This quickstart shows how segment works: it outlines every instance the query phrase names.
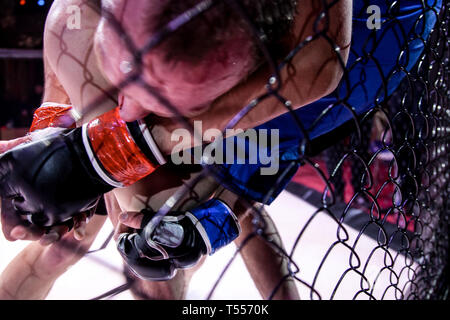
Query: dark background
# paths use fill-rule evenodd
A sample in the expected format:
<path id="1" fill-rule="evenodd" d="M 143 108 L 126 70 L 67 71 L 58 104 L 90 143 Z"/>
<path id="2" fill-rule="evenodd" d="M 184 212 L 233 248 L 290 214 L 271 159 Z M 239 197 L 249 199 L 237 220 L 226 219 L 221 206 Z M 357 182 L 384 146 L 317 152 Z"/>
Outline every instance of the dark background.
<path id="1" fill-rule="evenodd" d="M 34 50 L 34 54 L 41 52 L 43 43 L 43 31 L 47 14 L 53 0 L 0 0 L 0 124 L 0 128 L 7 128 L 28 127 L 31 122 L 33 111 L 40 105 L 43 88 L 44 76 L 42 59 L 38 58 L 28 59 L 9 56 L 15 53 L 4 49 L 15 50 Z"/>

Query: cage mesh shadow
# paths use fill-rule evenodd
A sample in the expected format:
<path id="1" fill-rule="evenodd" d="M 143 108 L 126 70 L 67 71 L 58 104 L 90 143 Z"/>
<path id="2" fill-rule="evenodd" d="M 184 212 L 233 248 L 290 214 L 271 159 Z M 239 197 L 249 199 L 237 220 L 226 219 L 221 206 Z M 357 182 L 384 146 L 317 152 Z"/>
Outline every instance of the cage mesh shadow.
<path id="1" fill-rule="evenodd" d="M 307 185 L 288 185 L 289 192 L 300 193 L 298 188 L 310 189 L 315 195 L 313 204 L 315 208 L 304 225 L 299 225 L 294 245 L 287 250 L 279 246 L 264 221 L 265 210 L 263 205 L 249 201 L 243 201 L 251 212 L 254 230 L 242 243 L 211 289 L 208 298 L 212 298 L 228 269 L 242 249 L 255 237 L 265 240 L 287 263 L 286 274 L 273 289 L 269 298 L 274 297 L 284 282 L 293 279 L 301 290 L 301 299 L 336 299 L 349 276 L 358 279 L 349 296 L 354 299 L 445 299 L 448 294 L 448 243 L 450 174 L 448 169 L 449 161 L 450 113 L 448 80 L 449 52 L 448 48 L 449 2 L 436 0 L 413 1 L 417 10 L 408 13 L 399 1 L 378 1 L 382 11 L 381 28 L 358 33 L 361 29 L 354 28 L 349 60 L 346 64 L 339 54 L 339 48 L 328 35 L 329 12 L 340 0 L 330 1 L 320 0 L 323 9 L 316 17 L 314 33 L 302 41 L 281 60 L 275 58 L 264 40 L 264 29 L 249 18 L 241 2 L 229 0 L 224 2 L 248 24 L 248 32 L 252 34 L 272 74 L 267 80 L 267 91 L 247 105 L 242 105 L 242 109 L 226 127 L 231 128 L 266 99 L 275 98 L 286 110 L 284 117 L 290 117 L 290 125 L 298 127 L 297 143 L 290 159 L 280 175 L 305 170 L 321 181 L 321 187 L 315 189 Z M 303 52 L 308 45 L 323 38 L 335 53 L 343 70 L 343 77 L 337 89 L 327 97 L 327 103 L 311 109 L 309 105 L 296 110 L 288 97 L 281 93 L 284 83 L 280 75 L 283 68 L 290 68 L 292 59 Z M 139 72 L 143 65 L 142 56 L 167 39 L 175 31 L 212 8 L 220 1 L 201 1 L 186 13 L 177 17 L 160 30 L 141 49 L 136 45 L 111 13 L 104 8 L 101 13 L 111 24 L 134 56 L 135 72 L 116 88 L 112 88 L 96 101 L 92 101 L 92 107 L 131 83 L 139 84 L 170 110 L 177 114 L 180 124 L 193 131 L 193 127 L 160 92 L 143 81 Z M 308 243 L 302 241 L 313 222 L 322 215 L 332 220 L 336 232 L 322 256 L 313 274 L 306 279 L 303 272 L 307 260 L 295 261 L 294 254 Z M 319 288 L 325 266 L 337 248 L 343 250 L 341 270 L 335 278 L 327 280 L 329 290 L 325 292 Z M 195 199 L 194 185 L 210 176 L 224 177 L 218 168 L 202 164 L 202 171 L 198 178 L 177 194 L 178 200 L 187 197 Z M 125 284 L 97 298 L 109 298 L 133 287 L 137 280 L 128 276 Z M 360 1 L 361 12 L 353 10 L 353 20 L 367 21 L 367 8 L 372 2 Z M 368 234 L 373 239 L 371 251 L 362 254 L 359 241 Z M 263 198 L 268 201 L 276 192 L 282 179 L 278 179 Z M 376 255 L 381 256 L 383 263 L 374 270 L 370 260 Z M 417 18 L 406 24 L 400 17 L 409 13 Z M 92 75 L 85 69 L 86 84 L 94 84 Z M 164 206 L 155 219 L 165 215 L 172 208 Z M 62 56 L 69 53 L 61 37 Z M 356 237 L 350 237 L 349 229 L 356 229 Z M 355 223 L 355 213 L 359 218 Z M 292 212 L 293 216 L 302 213 Z"/>

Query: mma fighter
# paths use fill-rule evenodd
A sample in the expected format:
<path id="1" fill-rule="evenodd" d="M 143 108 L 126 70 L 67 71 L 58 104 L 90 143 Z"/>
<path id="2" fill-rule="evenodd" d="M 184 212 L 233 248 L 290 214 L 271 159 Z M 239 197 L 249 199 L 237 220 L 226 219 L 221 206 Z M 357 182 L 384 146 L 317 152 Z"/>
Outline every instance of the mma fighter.
<path id="1" fill-rule="evenodd" d="M 55 240 L 67 230 L 67 222 L 75 223 L 79 232 L 76 238 L 82 238 L 80 211 L 85 216 L 96 205 L 98 197 L 106 193 L 108 212 L 113 222 L 118 223 L 118 212 L 131 212 L 120 216 L 122 221 L 135 229 L 140 229 L 142 216 L 135 212 L 157 210 L 181 183 L 179 179 L 160 192 L 154 190 L 155 180 L 164 175 L 174 175 L 164 163 L 172 151 L 171 131 L 180 126 L 169 106 L 173 106 L 190 121 L 201 120 L 204 128 L 223 128 L 244 105 L 266 90 L 265 84 L 270 74 L 242 18 L 224 4 L 217 5 L 179 30 L 136 62 L 129 41 L 139 48 L 160 29 L 174 18 L 195 5 L 197 1 L 167 1 L 158 6 L 144 1 L 71 1 L 55 1 L 48 18 L 45 33 L 46 90 L 45 102 L 53 102 L 53 108 L 66 102 L 70 115 L 81 127 L 57 132 L 10 150 L 3 155 L 0 161 L 2 178 L 1 185 L 3 227 L 9 237 L 38 239 L 49 228 L 44 241 Z M 211 253 L 235 239 L 240 232 L 232 211 L 244 221 L 245 212 L 237 196 L 226 190 L 217 192 L 217 183 L 211 180 L 199 198 L 201 203 L 192 204 L 167 217 L 152 236 L 152 245 L 145 254 L 148 258 L 142 258 L 134 251 L 142 239 L 135 233 L 120 235 L 118 242 L 119 249 L 132 270 L 143 278 L 160 280 L 175 277 L 175 269 L 193 266 L 205 253 Z M 295 107 L 300 107 L 331 92 L 338 84 L 342 71 L 339 60 L 346 60 L 350 32 L 349 21 L 351 1 L 341 1 L 329 9 L 330 36 L 343 50 L 337 53 L 323 38 L 312 42 L 291 61 L 296 70 L 295 75 L 281 74 L 286 80 L 281 93 L 289 97 Z M 271 48 L 284 53 L 312 34 L 314 21 L 323 8 L 309 1 L 286 1 L 285 8 L 294 5 L 294 11 L 280 17 L 278 23 L 259 22 Z M 284 106 L 274 99 L 266 99 L 238 123 L 241 129 L 252 128 L 285 112 Z M 80 31 L 67 30 L 64 7 L 74 4 L 83 8 L 84 26 Z M 216 238 L 217 232 L 200 232 L 209 221 L 202 219 L 209 210 L 222 218 L 229 231 L 224 239 Z M 120 159 L 117 140 L 109 145 L 111 153 L 104 152 L 105 141 L 114 136 L 138 142 L 123 148 L 128 158 Z M 263 1 L 243 1 L 248 11 L 258 18 L 257 6 L 270 4 Z M 87 242 L 81 246 L 85 250 L 92 238 L 90 229 L 97 229 L 95 221 L 101 219 L 94 215 L 87 227 Z M 258 266 L 266 257 L 248 252 L 248 265 Z M 123 80 L 135 71 L 140 73 L 139 81 L 122 86 Z M 117 101 L 106 91 L 112 86 L 120 87 L 120 97 Z M 148 86 L 157 88 L 163 97 L 156 97 L 148 92 Z M 14 218 L 20 213 L 28 215 L 32 224 Z M 117 35 L 117 20 L 129 38 Z M 182 229 L 181 235 L 174 240 L 166 235 Z M 106 96 L 92 108 L 92 103 L 100 94 Z M 46 126 L 69 127 L 74 123 L 64 123 Z M 45 250 L 32 243 L 31 251 Z M 115 167 L 108 158 L 119 161 L 120 166 Z M 60 264 L 74 263 L 73 256 Z M 31 163 L 41 165 L 36 172 Z M 101 16 L 96 5 L 101 5 Z M 30 185 L 30 173 L 34 178 Z M 44 186 L 47 194 L 41 194 Z M 211 21 L 220 22 L 211 26 Z"/>

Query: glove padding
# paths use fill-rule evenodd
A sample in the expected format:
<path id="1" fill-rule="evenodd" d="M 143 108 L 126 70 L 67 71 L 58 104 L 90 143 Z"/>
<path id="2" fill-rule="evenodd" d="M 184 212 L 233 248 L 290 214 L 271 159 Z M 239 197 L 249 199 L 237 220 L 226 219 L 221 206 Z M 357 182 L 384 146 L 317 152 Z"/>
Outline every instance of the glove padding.
<path id="1" fill-rule="evenodd" d="M 125 261 L 133 272 L 143 280 L 164 281 L 174 278 L 177 270 L 191 267 L 195 265 L 203 255 L 212 254 L 219 249 L 233 241 L 240 233 L 240 228 L 237 219 L 229 207 L 219 200 L 213 199 L 190 211 L 183 213 L 171 213 L 164 217 L 159 225 L 155 226 L 151 235 L 147 237 L 146 228 L 150 225 L 155 214 L 147 210 L 143 210 L 145 217 L 142 224 L 142 229 L 136 233 L 120 235 L 117 244 L 118 249 Z"/>
<path id="2" fill-rule="evenodd" d="M 101 195 L 113 189 L 112 187 L 101 180 L 92 169 L 81 138 L 81 128 L 64 130 L 40 140 L 16 147 L 0 156 L 0 197 L 7 199 L 13 199 L 13 205 L 19 214 L 31 215 L 31 222 L 42 227 L 52 226 L 71 219 L 73 215 L 92 209 L 96 204 Z"/>
<path id="3" fill-rule="evenodd" d="M 66 221 L 76 214 L 90 210 L 97 202 L 100 196 L 116 187 L 122 187 L 130 185 L 150 174 L 165 162 L 145 123 L 136 121 L 128 124 L 120 118 L 119 109 L 116 108 L 89 122 L 81 128 L 71 129 L 54 129 L 57 133 L 45 135 L 32 143 L 20 146 L 0 156 L 0 198 L 13 198 L 14 206 L 19 213 L 31 215 L 31 222 L 39 226 L 47 227 Z"/>

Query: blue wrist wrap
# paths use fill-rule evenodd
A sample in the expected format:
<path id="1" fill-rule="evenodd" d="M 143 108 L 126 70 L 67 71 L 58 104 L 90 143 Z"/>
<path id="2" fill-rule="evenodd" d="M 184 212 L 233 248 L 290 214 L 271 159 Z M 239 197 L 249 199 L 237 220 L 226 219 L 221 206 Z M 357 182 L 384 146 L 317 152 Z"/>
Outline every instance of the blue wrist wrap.
<path id="1" fill-rule="evenodd" d="M 239 223 L 235 215 L 227 205 L 218 199 L 211 199 L 187 213 L 187 214 L 194 224 L 205 242 L 207 248 L 208 254 L 212 255 L 219 249 L 227 245 L 239 236 L 240 232 L 240 228 Z"/>

